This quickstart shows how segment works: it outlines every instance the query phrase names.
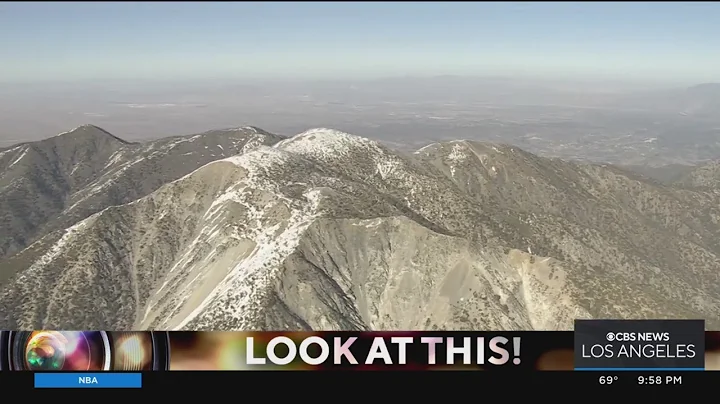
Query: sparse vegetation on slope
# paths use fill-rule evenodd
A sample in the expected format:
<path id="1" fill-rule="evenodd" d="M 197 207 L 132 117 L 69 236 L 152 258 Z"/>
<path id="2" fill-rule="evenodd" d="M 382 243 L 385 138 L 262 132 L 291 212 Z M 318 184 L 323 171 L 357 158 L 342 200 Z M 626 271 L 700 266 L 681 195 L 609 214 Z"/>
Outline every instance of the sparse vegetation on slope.
<path id="1" fill-rule="evenodd" d="M 463 141 L 433 144 L 407 156 L 367 139 L 327 129 L 315 129 L 277 143 L 271 142 L 206 165 L 162 187 L 157 177 L 149 188 L 134 174 L 135 200 L 113 204 L 62 232 L 50 234 L 1 264 L 17 274 L 0 279 L 0 311 L 7 314 L 0 328 L 199 329 L 570 329 L 574 318 L 705 318 L 709 327 L 720 328 L 720 241 L 720 197 L 714 188 L 673 187 L 612 167 L 542 158 L 511 146 Z M 33 292 L 40 286 L 55 291 L 43 299 Z M 206 147 L 187 144 L 188 153 Z"/>

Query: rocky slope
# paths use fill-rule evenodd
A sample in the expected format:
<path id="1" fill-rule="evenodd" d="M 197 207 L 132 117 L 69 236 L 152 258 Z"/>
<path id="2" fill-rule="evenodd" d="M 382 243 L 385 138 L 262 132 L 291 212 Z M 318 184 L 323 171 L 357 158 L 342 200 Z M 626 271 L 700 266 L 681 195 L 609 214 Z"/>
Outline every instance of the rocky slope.
<path id="1" fill-rule="evenodd" d="M 710 328 L 720 327 L 720 242 L 720 198 L 711 190 L 667 187 L 615 168 L 540 158 L 513 147 L 464 141 L 433 144 L 407 156 L 366 139 L 327 129 L 314 129 L 283 141 L 210 163 L 131 202 L 106 208 L 61 231 L 51 233 L 0 264 L 15 277 L 0 284 L 0 328 L 253 330 L 258 329 L 571 329 L 573 318 L 705 318 Z"/>
<path id="2" fill-rule="evenodd" d="M 712 189 L 720 191 L 720 161 L 712 161 L 714 162 L 707 163 L 697 167 L 685 175 L 675 183 L 678 185 L 686 187 Z"/>
<path id="3" fill-rule="evenodd" d="M 166 138 L 156 141 L 142 144 L 126 142 L 95 126 L 87 125 L 42 141 L 27 143 L 0 150 L 0 234 L 8 236 L 0 238 L 0 259 L 24 248 L 40 236 L 52 231 L 65 228 L 109 206 L 127 203 L 146 195 L 168 182 L 176 179 L 211 161 L 234 155 L 261 144 L 273 144 L 281 138 L 254 128 L 243 128 L 208 132 L 196 135 Z"/>

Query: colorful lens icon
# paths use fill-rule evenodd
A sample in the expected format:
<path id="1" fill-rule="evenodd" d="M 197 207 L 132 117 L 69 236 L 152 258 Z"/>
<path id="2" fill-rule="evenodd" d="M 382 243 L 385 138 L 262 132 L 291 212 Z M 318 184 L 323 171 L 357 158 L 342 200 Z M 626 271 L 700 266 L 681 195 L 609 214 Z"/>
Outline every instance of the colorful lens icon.
<path id="1" fill-rule="evenodd" d="M 170 347 L 168 333 L 147 331 L 135 332 L 73 331 L 44 331 L 20 332 L 0 331 L 0 370 L 55 371 L 160 371 L 169 369 Z"/>
<path id="2" fill-rule="evenodd" d="M 67 349 L 66 349 L 70 342 L 61 334 L 48 332 L 41 332 L 32 337 L 26 346 L 25 353 L 26 365 L 28 369 L 39 370 L 61 370 L 64 366 Z"/>
<path id="3" fill-rule="evenodd" d="M 14 355 L 15 368 L 34 371 L 93 371 L 110 370 L 111 360 L 110 343 L 106 332 L 52 331 L 34 331 L 25 333 L 17 333 L 14 343 L 16 355 Z"/>

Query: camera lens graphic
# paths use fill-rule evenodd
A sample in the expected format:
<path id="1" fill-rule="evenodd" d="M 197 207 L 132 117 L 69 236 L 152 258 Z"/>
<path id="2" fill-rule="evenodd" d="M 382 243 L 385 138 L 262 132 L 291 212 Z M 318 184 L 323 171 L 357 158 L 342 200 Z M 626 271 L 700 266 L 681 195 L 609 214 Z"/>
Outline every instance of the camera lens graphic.
<path id="1" fill-rule="evenodd" d="M 0 332 L 0 370 L 53 371 L 142 371 L 165 370 L 169 369 L 169 338 L 167 332 L 115 332 L 93 331 L 45 331 L 26 332 Z"/>
<path id="2" fill-rule="evenodd" d="M 103 332 L 55 331 L 36 331 L 27 333 L 18 333 L 15 342 L 15 368 L 34 371 L 86 371 L 109 370 L 111 361 L 109 340 L 107 334 Z"/>
<path id="3" fill-rule="evenodd" d="M 25 354 L 26 365 L 29 369 L 36 370 L 59 370 L 63 368 L 65 362 L 66 348 L 69 342 L 62 334 L 56 335 L 49 333 L 39 333 L 31 338 L 26 347 Z"/>

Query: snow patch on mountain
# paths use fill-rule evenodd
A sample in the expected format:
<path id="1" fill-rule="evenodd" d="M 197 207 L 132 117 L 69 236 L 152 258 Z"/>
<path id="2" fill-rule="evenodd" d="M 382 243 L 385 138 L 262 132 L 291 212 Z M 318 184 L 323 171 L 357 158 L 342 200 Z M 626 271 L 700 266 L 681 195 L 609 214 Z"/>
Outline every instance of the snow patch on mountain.
<path id="1" fill-rule="evenodd" d="M 455 163 L 459 163 L 465 161 L 468 157 L 466 148 L 459 144 L 453 144 L 451 152 L 447 156 L 448 159 Z"/>
<path id="2" fill-rule="evenodd" d="M 271 169 L 279 165 L 286 163 L 290 158 L 288 154 L 282 150 L 262 145 L 253 150 L 246 153 L 233 156 L 217 161 L 220 162 L 229 162 L 246 169 L 251 177 L 256 177 L 268 174 Z"/>
<path id="3" fill-rule="evenodd" d="M 217 319 L 234 324 L 240 329 L 248 326 L 252 320 L 252 316 L 259 307 L 253 307 L 260 302 L 276 277 L 278 268 L 284 259 L 297 248 L 302 233 L 309 227 L 313 218 L 305 212 L 295 212 L 291 217 L 284 231 L 276 236 L 279 224 L 265 229 L 257 236 L 256 241 L 257 246 L 250 256 L 235 266 L 217 288 L 203 302 L 174 328 L 181 329 L 191 321 L 197 320 L 200 325 L 207 321 L 211 323 Z"/>
<path id="4" fill-rule="evenodd" d="M 0 158 L 2 158 L 7 154 L 20 150 L 26 146 L 20 145 L 22 146 L 16 146 L 4 151 L 0 151 Z"/>
<path id="5" fill-rule="evenodd" d="M 91 197 L 101 192 L 109 187 L 129 169 L 133 166 L 145 160 L 145 157 L 139 157 L 120 166 L 117 170 L 109 172 L 108 174 L 102 176 L 88 186 L 77 193 L 72 195 L 71 199 L 77 195 L 84 194 L 84 195 L 64 211 L 66 212 L 70 211 Z"/>
<path id="6" fill-rule="evenodd" d="M 304 155 L 318 157 L 339 157 L 343 156 L 359 147 L 369 149 L 378 149 L 378 143 L 366 138 L 331 129 L 323 128 L 316 128 L 307 131 L 276 144 L 275 148 Z"/>
<path id="7" fill-rule="evenodd" d="M 29 147 L 25 146 L 20 154 L 20 155 L 15 158 L 11 162 L 7 167 L 7 169 L 11 168 L 12 167 L 20 161 L 27 153 L 29 149 Z"/>
<path id="8" fill-rule="evenodd" d="M 62 255 L 68 245 L 90 225 L 96 216 L 92 216 L 66 229 L 64 233 L 57 242 L 54 243 L 47 252 L 40 257 L 24 272 L 19 276 L 17 281 L 20 282 L 24 281 L 27 277 L 44 268 Z"/>
<path id="9" fill-rule="evenodd" d="M 57 137 L 73 133 L 74 132 L 89 126 L 90 125 L 81 125 L 68 131 L 62 132 L 54 136 Z"/>

